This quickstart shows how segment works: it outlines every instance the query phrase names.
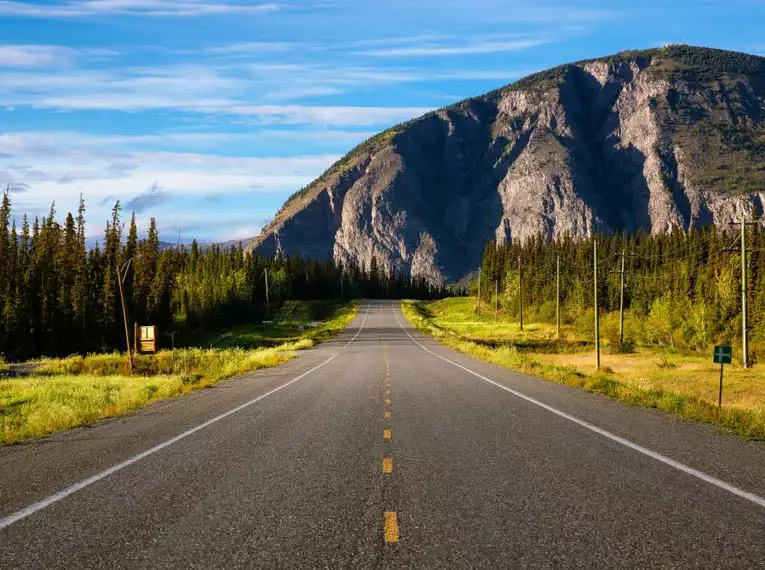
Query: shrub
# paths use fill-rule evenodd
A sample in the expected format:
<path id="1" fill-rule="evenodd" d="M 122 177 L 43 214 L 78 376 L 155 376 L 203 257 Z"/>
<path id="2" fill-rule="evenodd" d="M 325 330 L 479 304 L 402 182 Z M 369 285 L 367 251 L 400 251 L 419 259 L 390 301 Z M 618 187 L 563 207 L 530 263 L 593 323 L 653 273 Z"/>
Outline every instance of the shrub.
<path id="1" fill-rule="evenodd" d="M 556 323 L 556 305 L 555 301 L 545 301 L 539 308 L 537 314 L 537 319 L 539 322 L 552 323 Z"/>
<path id="2" fill-rule="evenodd" d="M 683 322 L 684 308 L 680 302 L 676 302 L 670 294 L 666 294 L 653 302 L 646 323 L 646 331 L 647 339 L 651 342 L 676 347 L 678 338 L 680 338 L 679 331 Z"/>
<path id="3" fill-rule="evenodd" d="M 594 322 L 595 314 L 593 308 L 588 308 L 578 312 L 573 318 L 576 329 L 589 338 L 594 338 L 595 330 L 594 331 L 595 326 Z"/>
<path id="4" fill-rule="evenodd" d="M 683 342 L 686 347 L 695 350 L 703 350 L 713 343 L 713 338 L 715 330 L 715 310 L 701 301 L 689 307 L 686 313 L 686 318 L 681 327 Z"/>
<path id="5" fill-rule="evenodd" d="M 657 367 L 661 369 L 674 369 L 678 368 L 677 363 L 668 359 L 667 356 L 662 356 L 662 359 L 656 363 Z"/>

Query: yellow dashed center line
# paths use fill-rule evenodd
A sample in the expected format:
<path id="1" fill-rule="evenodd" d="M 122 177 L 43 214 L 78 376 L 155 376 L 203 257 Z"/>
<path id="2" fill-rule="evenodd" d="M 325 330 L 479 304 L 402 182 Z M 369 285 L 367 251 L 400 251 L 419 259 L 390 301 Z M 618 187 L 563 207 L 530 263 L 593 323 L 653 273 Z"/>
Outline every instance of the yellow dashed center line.
<path id="1" fill-rule="evenodd" d="M 386 511 L 384 514 L 384 539 L 386 543 L 397 543 L 399 540 L 399 528 L 396 512 Z M 385 401 L 386 407 L 392 404 L 391 397 L 391 366 L 387 354 L 384 354 L 385 370 L 386 397 Z M 393 457 L 382 457 L 382 472 L 386 474 L 391 474 L 393 470 Z M 392 431 L 386 428 L 383 432 L 383 438 L 386 440 L 392 440 Z M 392 411 L 384 411 L 384 418 L 388 420 L 392 419 Z"/>
<path id="2" fill-rule="evenodd" d="M 385 528 L 385 543 L 395 543 L 399 541 L 399 531 L 397 517 L 397 512 L 384 512 Z"/>

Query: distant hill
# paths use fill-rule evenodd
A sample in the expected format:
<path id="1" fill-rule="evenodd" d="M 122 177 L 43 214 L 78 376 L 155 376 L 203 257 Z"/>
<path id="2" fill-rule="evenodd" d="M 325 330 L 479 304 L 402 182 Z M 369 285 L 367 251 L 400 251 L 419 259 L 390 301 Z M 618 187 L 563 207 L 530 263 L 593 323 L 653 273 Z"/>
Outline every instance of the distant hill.
<path id="1" fill-rule="evenodd" d="M 457 280 L 477 267 L 486 240 L 524 239 L 535 235 L 584 237 L 595 231 L 659 232 L 714 223 L 722 224 L 763 211 L 765 186 L 765 58 L 721 50 L 680 45 L 651 50 L 623 52 L 615 55 L 561 66 L 531 76 L 480 97 L 469 99 L 382 132 L 351 151 L 309 186 L 291 197 L 264 231 L 247 246 L 267 255 L 298 253 L 369 265 L 374 256 L 380 264 L 439 282 Z"/>

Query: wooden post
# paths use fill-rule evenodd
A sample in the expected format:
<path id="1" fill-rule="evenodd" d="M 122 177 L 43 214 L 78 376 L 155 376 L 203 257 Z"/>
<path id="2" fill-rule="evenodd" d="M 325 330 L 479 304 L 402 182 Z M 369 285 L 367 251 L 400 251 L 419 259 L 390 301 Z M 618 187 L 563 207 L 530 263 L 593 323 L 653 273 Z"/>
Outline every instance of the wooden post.
<path id="1" fill-rule="evenodd" d="M 598 255 L 597 238 L 595 238 L 594 243 L 594 298 L 595 320 L 595 332 L 596 354 L 596 369 L 600 370 L 600 332 L 599 311 L 598 288 Z"/>
<path id="2" fill-rule="evenodd" d="M 625 260 L 626 254 L 624 250 L 622 252 L 621 274 L 620 295 L 620 329 L 619 327 L 620 335 L 620 350 L 624 343 L 624 299 L 625 277 Z"/>
<path id="3" fill-rule="evenodd" d="M 481 317 L 480 316 L 480 312 L 481 292 L 482 268 L 482 267 L 479 267 L 478 282 L 478 289 L 477 310 L 477 316 Z"/>
<path id="4" fill-rule="evenodd" d="M 495 308 L 494 306 L 495 312 L 495 321 L 499 320 L 498 319 L 498 281 L 499 280 L 495 279 L 495 298 L 494 302 Z"/>
<path id="5" fill-rule="evenodd" d="M 266 267 L 264 271 L 265 273 L 265 289 L 267 308 L 267 316 L 269 316 L 270 310 L 269 294 L 268 279 L 268 270 Z"/>
<path id="6" fill-rule="evenodd" d="M 748 300 L 747 295 L 748 291 L 747 278 L 747 264 L 746 233 L 746 223 L 742 218 L 741 225 L 741 249 L 742 275 L 741 279 L 742 287 L 742 346 L 743 368 L 748 368 Z"/>
<path id="7" fill-rule="evenodd" d="M 519 317 L 520 331 L 523 331 L 523 303 L 522 272 L 521 259 L 519 255 L 518 261 L 519 297 Z"/>
<path id="8" fill-rule="evenodd" d="M 561 323 L 560 310 L 560 259 L 559 254 L 556 258 L 556 334 L 559 339 L 560 337 L 560 327 Z"/>
<path id="9" fill-rule="evenodd" d="M 129 373 L 132 374 L 133 363 L 132 362 L 132 356 L 129 335 L 128 319 L 127 315 L 122 282 L 122 277 L 119 267 L 116 271 L 118 278 L 119 290 L 121 301 L 126 339 L 127 354 L 129 367 Z"/>

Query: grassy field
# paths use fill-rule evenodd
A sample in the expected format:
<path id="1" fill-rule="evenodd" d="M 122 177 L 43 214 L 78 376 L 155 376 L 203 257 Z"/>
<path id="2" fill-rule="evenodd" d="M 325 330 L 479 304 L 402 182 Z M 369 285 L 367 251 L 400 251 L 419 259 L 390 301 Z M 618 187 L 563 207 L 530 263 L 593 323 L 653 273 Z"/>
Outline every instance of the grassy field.
<path id="1" fill-rule="evenodd" d="M 609 353 L 609 346 L 604 346 L 601 355 L 601 371 L 595 369 L 594 345 L 570 325 L 562 329 L 563 340 L 557 340 L 555 326 L 547 323 L 529 323 L 520 331 L 517 323 L 505 321 L 502 314 L 496 322 L 492 309 L 487 305 L 482 308 L 482 317 L 475 314 L 475 299 L 454 298 L 433 302 L 406 302 L 402 304 L 406 317 L 420 330 L 437 338 L 447 346 L 474 357 L 534 376 L 600 393 L 634 405 L 660 409 L 687 419 L 719 424 L 744 437 L 765 440 L 765 364 L 747 369 L 735 364 L 726 367 L 722 411 L 716 408 L 719 367 L 711 362 L 711 350 L 706 354 L 643 346 L 628 354 Z"/>
<path id="2" fill-rule="evenodd" d="M 337 332 L 337 326 L 344 327 L 343 313 L 333 301 L 318 300 L 292 302 L 273 312 L 270 318 L 275 324 L 265 328 L 261 322 L 245 325 L 231 327 L 221 334 L 220 331 L 191 336 L 186 338 L 177 338 L 177 346 L 209 348 L 211 343 L 213 348 L 256 348 L 277 346 L 285 343 L 308 339 L 317 342 L 330 338 Z M 323 325 L 315 329 L 308 328 L 306 324 L 318 321 Z M 345 306 L 356 306 L 353 302 Z"/>
<path id="3" fill-rule="evenodd" d="M 312 347 L 316 342 L 329 338 L 343 329 L 356 314 L 358 304 L 348 303 L 334 308 L 318 328 L 301 331 L 295 326 L 296 335 L 277 326 L 267 334 L 291 339 L 274 347 L 250 348 L 229 348 L 164 350 L 154 355 L 140 355 L 135 358 L 133 376 L 125 376 L 126 356 L 119 353 L 90 355 L 40 361 L 33 376 L 0 380 L 0 446 L 44 436 L 59 430 L 91 424 L 101 419 L 131 412 L 158 400 L 176 396 L 210 386 L 223 379 L 259 369 L 278 365 L 294 357 L 295 351 Z M 249 334 L 246 327 L 242 327 L 229 339 L 258 335 L 257 331 Z"/>

